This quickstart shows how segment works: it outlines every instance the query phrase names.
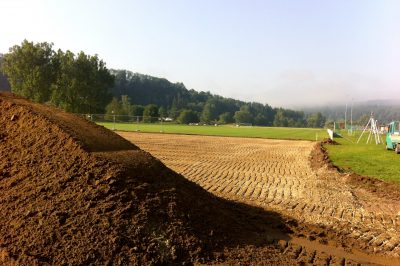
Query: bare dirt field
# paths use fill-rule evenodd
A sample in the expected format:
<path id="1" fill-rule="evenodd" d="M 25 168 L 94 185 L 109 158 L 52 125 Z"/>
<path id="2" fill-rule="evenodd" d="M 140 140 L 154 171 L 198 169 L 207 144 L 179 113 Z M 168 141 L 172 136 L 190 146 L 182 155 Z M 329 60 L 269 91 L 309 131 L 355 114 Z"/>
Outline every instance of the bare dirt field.
<path id="1" fill-rule="evenodd" d="M 316 146 L 314 142 L 217 137 L 135 133 L 128 132 L 118 132 L 121 136 L 129 140 L 142 149 L 149 152 L 173 170 L 219 197 L 244 203 L 278 213 L 293 219 L 289 241 L 281 241 L 278 228 L 271 241 L 277 241 L 282 247 L 282 253 L 291 254 L 293 259 L 300 263 L 350 265 L 358 263 L 373 264 L 400 265 L 400 206 L 398 194 L 385 196 L 381 189 L 368 189 L 356 183 L 350 176 L 338 173 L 336 169 L 329 168 L 321 159 L 322 155 L 311 156 Z"/>
<path id="2" fill-rule="evenodd" d="M 288 254 L 283 254 L 280 247 L 269 239 L 270 231 L 280 227 L 281 239 L 289 239 L 287 233 L 291 232 L 289 220 L 272 211 L 267 212 L 259 208 L 218 198 L 164 166 L 161 162 L 111 131 L 85 120 L 52 107 L 31 102 L 11 94 L 0 94 L 0 265 L 191 265 L 201 263 L 239 262 L 243 264 L 254 264 L 258 257 L 260 264 L 273 265 L 290 265 L 296 261 Z"/>
<path id="3" fill-rule="evenodd" d="M 120 133 L 145 150 L 149 150 L 181 175 L 168 168 L 159 160 L 118 135 L 100 126 L 52 107 L 31 102 L 11 94 L 0 94 L 0 265 L 191 265 L 195 264 L 262 265 L 348 265 L 369 264 L 399 265 L 399 192 L 384 184 L 360 177 L 340 175 L 335 169 L 329 170 L 324 160 L 324 154 L 310 142 L 295 142 L 232 138 Z"/>

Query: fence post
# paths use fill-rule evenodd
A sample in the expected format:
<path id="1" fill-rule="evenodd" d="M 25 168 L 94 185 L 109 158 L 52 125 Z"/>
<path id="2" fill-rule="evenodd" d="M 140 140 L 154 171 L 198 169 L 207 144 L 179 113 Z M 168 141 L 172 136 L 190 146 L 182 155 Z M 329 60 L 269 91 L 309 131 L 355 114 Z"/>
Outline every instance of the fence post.
<path id="1" fill-rule="evenodd" d="M 115 116 L 114 111 L 112 111 L 113 117 L 113 130 L 115 130 Z"/>

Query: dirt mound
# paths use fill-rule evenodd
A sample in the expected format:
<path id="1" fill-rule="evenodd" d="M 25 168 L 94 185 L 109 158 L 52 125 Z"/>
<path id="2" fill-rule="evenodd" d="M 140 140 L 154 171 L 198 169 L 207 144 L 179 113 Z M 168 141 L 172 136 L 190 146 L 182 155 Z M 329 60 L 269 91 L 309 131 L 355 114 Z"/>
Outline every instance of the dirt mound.
<path id="1" fill-rule="evenodd" d="M 219 261 L 229 259 L 227 251 L 243 244 L 253 246 L 268 243 L 268 228 L 279 228 L 280 232 L 289 232 L 282 217 L 275 213 L 218 198 L 167 168 L 158 160 L 112 132 L 75 116 L 47 106 L 32 103 L 9 94 L 0 94 L 0 264 L 43 265 L 86 265 L 95 264 L 116 265 L 165 264 Z M 262 251 L 264 263 L 290 263 L 291 259 L 282 255 L 277 247 L 265 245 Z M 244 255 L 237 251 L 231 254 L 233 262 Z"/>

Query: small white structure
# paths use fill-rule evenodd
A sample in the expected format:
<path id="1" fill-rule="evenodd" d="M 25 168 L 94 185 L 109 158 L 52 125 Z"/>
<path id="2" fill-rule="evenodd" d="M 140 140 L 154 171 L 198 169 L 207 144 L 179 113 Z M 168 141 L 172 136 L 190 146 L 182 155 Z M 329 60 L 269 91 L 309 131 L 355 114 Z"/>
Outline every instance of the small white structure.
<path id="1" fill-rule="evenodd" d="M 329 129 L 327 129 L 328 134 L 330 139 L 333 140 L 334 137 L 333 130 Z"/>

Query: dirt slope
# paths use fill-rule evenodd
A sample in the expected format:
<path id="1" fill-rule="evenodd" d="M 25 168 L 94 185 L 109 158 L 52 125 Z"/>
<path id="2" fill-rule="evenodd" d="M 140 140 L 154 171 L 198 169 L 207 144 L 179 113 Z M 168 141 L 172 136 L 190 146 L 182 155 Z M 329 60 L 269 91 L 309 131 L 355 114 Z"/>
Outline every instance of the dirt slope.
<path id="1" fill-rule="evenodd" d="M 251 263 L 258 260 L 267 264 L 291 264 L 295 261 L 288 255 L 282 254 L 279 244 L 270 240 L 272 234 L 282 240 L 289 240 L 290 226 L 294 221 L 283 217 L 278 214 L 244 204 L 230 202 L 216 197 L 167 168 L 158 160 L 117 135 L 103 128 L 54 108 L 32 103 L 9 94 L 0 94 L 0 264 L 11 265 L 123 265 L 205 263 L 225 261 Z M 247 253 L 253 247 L 259 247 L 255 252 Z"/>

